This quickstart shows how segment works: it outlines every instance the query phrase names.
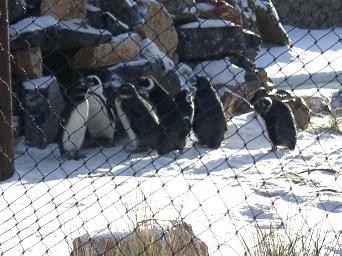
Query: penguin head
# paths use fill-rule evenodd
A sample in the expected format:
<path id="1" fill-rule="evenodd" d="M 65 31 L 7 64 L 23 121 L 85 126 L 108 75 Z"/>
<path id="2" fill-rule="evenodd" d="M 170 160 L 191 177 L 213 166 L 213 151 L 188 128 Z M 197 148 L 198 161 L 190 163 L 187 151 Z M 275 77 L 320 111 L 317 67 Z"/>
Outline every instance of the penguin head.
<path id="1" fill-rule="evenodd" d="M 196 76 L 196 85 L 195 85 L 197 89 L 201 89 L 208 88 L 212 87 L 212 85 L 210 81 L 205 77 L 201 76 Z"/>
<path id="2" fill-rule="evenodd" d="M 119 98 L 124 99 L 132 99 L 137 97 L 137 93 L 135 88 L 133 84 L 127 83 L 123 83 L 118 89 L 117 93 Z"/>
<path id="3" fill-rule="evenodd" d="M 269 97 L 263 97 L 259 99 L 253 105 L 256 112 L 263 115 L 267 114 L 271 108 L 272 104 L 272 99 Z"/>
<path id="4" fill-rule="evenodd" d="M 142 88 L 143 90 L 150 91 L 155 87 L 155 83 L 156 83 L 154 78 L 150 76 L 143 76 L 139 78 L 138 82 L 138 86 Z"/>
<path id="5" fill-rule="evenodd" d="M 90 89 L 90 91 L 95 92 L 99 94 L 101 94 L 103 93 L 102 82 L 98 76 L 94 75 L 88 75 L 85 79 L 85 81 L 89 87 Z"/>
<path id="6" fill-rule="evenodd" d="M 259 99 L 263 97 L 266 97 L 268 94 L 268 90 L 267 92 L 266 88 L 262 87 L 259 87 L 254 94 L 250 101 L 250 102 L 252 105 Z"/>

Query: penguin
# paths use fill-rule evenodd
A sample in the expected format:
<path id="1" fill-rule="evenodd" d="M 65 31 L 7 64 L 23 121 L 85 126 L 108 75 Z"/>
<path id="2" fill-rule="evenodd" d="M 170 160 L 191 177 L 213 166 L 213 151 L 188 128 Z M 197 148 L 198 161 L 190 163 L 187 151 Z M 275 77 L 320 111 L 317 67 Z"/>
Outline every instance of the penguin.
<path id="1" fill-rule="evenodd" d="M 250 100 L 250 104 L 252 105 L 260 98 L 268 96 L 268 92 L 266 88 L 262 87 L 259 87 L 255 92 L 253 96 Z"/>
<path id="2" fill-rule="evenodd" d="M 223 107 L 219 97 L 213 87 L 210 81 L 204 77 L 199 76 L 197 79 L 195 87 L 197 88 L 194 99 L 194 111 L 193 130 L 199 144 L 204 145 L 212 149 L 217 149 L 221 144 L 224 138 L 224 134 L 227 129 L 224 114 Z"/>
<path id="3" fill-rule="evenodd" d="M 159 139 L 158 146 L 157 150 L 158 154 L 166 154 L 174 150 L 182 150 L 185 146 L 184 139 L 187 135 L 184 135 L 184 129 L 179 124 L 182 119 L 182 115 L 177 109 L 177 105 L 172 96 L 151 76 L 144 76 L 139 79 L 138 85 L 143 96 L 144 95 L 153 106 L 158 116 L 160 121 L 159 125 L 162 132 Z"/>
<path id="4" fill-rule="evenodd" d="M 120 86 L 115 97 L 115 106 L 120 120 L 122 124 L 125 129 L 131 143 L 127 147 L 128 151 L 135 153 L 141 152 L 148 149 L 156 149 L 157 139 L 159 135 L 159 120 L 157 116 L 151 109 L 151 107 L 146 100 L 143 99 L 138 93 L 133 85 L 129 83 L 125 83 Z"/>
<path id="5" fill-rule="evenodd" d="M 277 150 L 277 146 L 281 146 L 294 151 L 296 144 L 297 133 L 295 124 L 294 117 L 290 108 L 284 103 L 272 97 L 261 97 L 253 103 L 254 110 L 259 118 L 263 120 L 265 124 L 268 135 L 272 145 L 271 151 Z"/>
<path id="6" fill-rule="evenodd" d="M 177 107 L 177 111 L 180 113 L 181 117 L 178 124 L 179 127 L 182 132 L 179 133 L 179 140 L 183 139 L 182 149 L 183 147 L 184 149 L 186 142 L 186 137 L 190 134 L 192 127 L 194 112 L 194 104 L 193 102 L 191 93 L 187 90 L 184 89 L 180 91 L 175 95 L 175 100 Z"/>
<path id="7" fill-rule="evenodd" d="M 62 113 L 62 119 L 58 139 L 59 150 L 62 156 L 69 160 L 77 160 L 83 156 L 79 154 L 79 152 L 83 144 L 86 131 L 87 123 L 89 115 L 89 103 L 87 99 L 89 89 L 87 84 L 83 78 L 78 83 L 73 86 L 68 90 L 68 94 L 66 97 L 66 102 L 65 107 Z"/>
<path id="8" fill-rule="evenodd" d="M 104 144 L 109 143 L 111 144 L 113 140 L 115 132 L 115 120 L 113 111 L 110 107 L 104 94 L 101 80 L 97 76 L 93 75 L 86 76 L 86 81 L 89 86 L 89 94 L 88 98 L 89 106 L 89 117 L 88 121 L 87 130 L 92 140 L 100 140 L 104 142 Z"/>

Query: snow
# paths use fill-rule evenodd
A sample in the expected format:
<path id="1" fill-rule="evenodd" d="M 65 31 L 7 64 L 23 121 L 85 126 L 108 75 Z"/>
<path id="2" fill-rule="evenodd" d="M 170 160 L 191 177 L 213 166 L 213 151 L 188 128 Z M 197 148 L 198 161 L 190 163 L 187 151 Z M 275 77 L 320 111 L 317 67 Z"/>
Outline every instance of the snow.
<path id="1" fill-rule="evenodd" d="M 147 38 L 139 42 L 139 44 L 141 51 L 141 56 L 148 61 L 154 63 L 160 61 L 162 61 L 164 68 L 165 73 L 166 73 L 170 70 L 174 69 L 175 64 L 174 63 L 165 53 L 161 51 L 155 43 L 150 40 L 150 39 Z"/>
<path id="2" fill-rule="evenodd" d="M 63 29 L 66 29 L 80 32 L 85 33 L 89 33 L 99 35 L 99 34 L 104 35 L 111 35 L 111 33 L 109 31 L 102 29 L 95 28 L 88 25 L 86 26 L 88 27 L 83 27 L 82 22 L 80 19 L 73 19 L 69 20 L 63 20 L 59 22 L 57 26 L 58 26 Z"/>
<path id="3" fill-rule="evenodd" d="M 126 40 L 129 38 L 135 39 L 133 38 L 139 38 L 139 35 L 135 33 L 130 32 L 126 33 L 120 34 L 114 37 L 113 36 L 111 41 L 112 43 L 119 42 Z"/>
<path id="4" fill-rule="evenodd" d="M 194 22 L 187 23 L 183 25 L 182 25 L 179 27 L 184 29 L 187 28 L 204 28 L 219 27 L 234 26 L 236 25 L 232 22 L 227 20 L 221 19 L 198 19 L 198 21 Z"/>
<path id="5" fill-rule="evenodd" d="M 101 8 L 98 7 L 92 4 L 88 3 L 86 3 L 86 10 L 93 12 L 98 12 L 102 11 Z"/>
<path id="6" fill-rule="evenodd" d="M 193 71 L 194 75 L 204 76 L 209 78 L 213 84 L 226 84 L 235 85 L 240 84 L 244 82 L 245 70 L 231 63 L 228 57 L 218 60 L 209 61 L 205 61 L 200 63 L 195 67 Z"/>
<path id="7" fill-rule="evenodd" d="M 45 255 L 47 249 L 50 255 L 65 255 L 70 253 L 73 239 L 81 235 L 124 231 L 133 226 L 136 220 L 153 217 L 164 220 L 183 217 L 186 222 L 192 225 L 194 231 L 209 247 L 210 255 L 243 255 L 244 250 L 241 237 L 251 244 L 256 221 L 261 228 L 268 228 L 271 222 L 278 224 L 283 222 L 296 228 L 301 222 L 307 228 L 321 225 L 321 229 L 328 232 L 326 247 L 330 246 L 335 234 L 342 230 L 340 218 L 342 210 L 342 200 L 340 194 L 332 191 L 341 191 L 342 177 L 326 171 L 309 171 L 315 169 L 334 169 L 341 172 L 342 161 L 341 157 L 342 149 L 340 143 L 342 136 L 329 132 L 316 133 L 313 129 L 299 131 L 296 151 L 280 151 L 276 153 L 269 152 L 270 143 L 263 133 L 263 129 L 252 113 L 234 117 L 228 124 L 228 131 L 223 145 L 218 150 L 209 150 L 198 145 L 192 146 L 193 134 L 183 154 L 172 153 L 159 158 L 154 151 L 129 155 L 122 149 L 126 140 L 116 141 L 115 147 L 100 149 L 85 149 L 86 158 L 78 161 L 66 161 L 60 158 L 56 145 L 52 144 L 44 150 L 30 148 L 19 142 L 15 150 L 16 175 L 11 179 L 1 183 L 0 213 L 2 212 L 0 241 L 3 255 L 21 255 L 25 251 L 27 255 Z M 290 172 L 298 174 L 307 182 L 293 182 L 284 175 Z"/>
<path id="8" fill-rule="evenodd" d="M 210 11 L 214 9 L 214 6 L 210 4 L 206 3 L 198 3 L 194 4 L 194 5 L 183 10 L 183 13 L 189 13 L 194 14 L 198 12 L 198 11 L 202 12 L 206 12 Z"/>
<path id="9" fill-rule="evenodd" d="M 24 81 L 23 84 L 24 89 L 29 90 L 45 89 L 50 86 L 52 82 L 56 82 L 57 81 L 55 77 L 53 76 L 43 76 L 45 77 L 35 78 L 37 79 L 28 80 Z"/>
<path id="10" fill-rule="evenodd" d="M 252 113 L 233 117 L 228 123 L 228 130 L 221 148 L 212 151 L 193 143 L 196 139 L 192 133 L 183 153 L 171 153 L 159 158 L 154 151 L 128 155 L 123 148 L 128 139 L 117 139 L 113 147 L 83 149 L 86 158 L 76 161 L 67 161 L 61 158 L 55 143 L 42 150 L 25 145 L 21 137 L 15 148 L 15 176 L 0 183 L 0 231 L 1 255 L 44 255 L 57 256 L 71 254 L 73 239 L 86 234 L 92 235 L 105 232 L 124 232 L 140 220 L 151 217 L 164 220 L 182 218 L 191 225 L 194 231 L 208 246 L 210 255 L 245 255 L 244 242 L 253 247 L 256 224 L 262 229 L 267 229 L 272 225 L 277 228 L 282 222 L 294 232 L 298 231 L 305 235 L 308 229 L 316 229 L 327 236 L 323 248 L 333 250 L 332 255 L 341 255 L 342 241 L 339 235 L 342 230 L 341 216 L 342 212 L 342 157 L 342 135 L 328 129 L 328 120 L 326 116 L 315 116 L 306 131 L 298 130 L 297 148 L 293 151 L 268 152 L 271 146 L 262 126 Z M 304 82 L 311 72 L 313 81 L 327 84 L 330 79 L 341 77 L 341 43 L 342 27 L 331 30 L 306 30 L 285 26 L 294 45 L 289 52 L 286 47 L 263 48 L 258 54 L 257 66 L 263 66 L 279 86 L 295 87 Z M 243 76 L 238 68 L 233 66 L 228 59 L 220 59 L 210 65 L 203 63 L 193 73 L 206 70 L 218 84 L 235 78 L 242 82 Z M 183 86 L 191 72 L 190 67 L 179 65 L 178 72 L 185 77 Z M 320 94 L 323 90 L 303 90 L 299 93 Z M 124 65 L 138 64 L 145 60 L 137 60 Z M 227 65 L 234 70 L 228 72 Z M 328 93 L 337 91 L 332 89 Z"/>
<path id="11" fill-rule="evenodd" d="M 292 48 L 284 47 L 262 48 L 259 52 L 256 61 L 257 67 L 261 67 L 265 68 L 268 74 L 277 86 L 291 88 L 295 88 L 303 86 L 307 84 L 316 84 L 320 87 L 328 87 L 334 84 L 336 89 L 341 81 L 342 67 L 342 28 L 338 27 L 320 30 L 313 30 L 301 29 L 290 26 L 284 26 L 293 44 Z"/>

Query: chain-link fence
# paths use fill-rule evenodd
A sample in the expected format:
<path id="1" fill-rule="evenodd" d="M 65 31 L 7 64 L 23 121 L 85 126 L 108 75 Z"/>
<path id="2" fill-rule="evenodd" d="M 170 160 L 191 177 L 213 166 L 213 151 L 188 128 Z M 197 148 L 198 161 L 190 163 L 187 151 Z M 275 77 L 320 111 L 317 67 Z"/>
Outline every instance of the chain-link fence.
<path id="1" fill-rule="evenodd" d="M 0 185 L 0 247 L 1 255 L 221 255 L 342 255 L 342 248 L 341 112 L 342 36 L 341 5 L 340 1 L 198 0 L 2 0 L 0 7 L 0 114 L 0 176 L 2 181 Z"/>

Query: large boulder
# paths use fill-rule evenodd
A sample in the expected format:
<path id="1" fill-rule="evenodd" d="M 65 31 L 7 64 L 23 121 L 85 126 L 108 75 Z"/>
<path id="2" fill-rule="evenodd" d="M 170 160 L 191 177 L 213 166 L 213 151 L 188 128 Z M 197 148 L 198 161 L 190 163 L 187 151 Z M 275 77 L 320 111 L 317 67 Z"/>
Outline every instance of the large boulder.
<path id="1" fill-rule="evenodd" d="M 53 0 L 42 0 L 41 5 L 41 11 L 42 13 L 50 15 L 57 18 L 57 19 L 61 19 L 66 20 L 78 18 L 79 19 L 84 19 L 86 14 L 85 3 L 87 2 L 83 0 L 57 0 L 59 1 Z"/>
<path id="2" fill-rule="evenodd" d="M 71 66 L 76 69 L 96 68 L 106 66 L 112 65 L 119 62 L 130 60 L 137 57 L 139 54 L 140 49 L 139 45 L 140 39 L 139 35 L 132 33 L 126 33 L 113 38 L 110 43 L 103 44 L 93 47 L 83 48 L 78 51 L 73 58 Z"/>
<path id="3" fill-rule="evenodd" d="M 127 24 L 131 27 L 133 27 L 139 24 L 143 23 L 143 19 L 140 14 L 138 10 L 137 11 L 138 6 L 134 1 L 118 0 L 99 0 L 99 5 L 101 9 L 105 11 L 109 11 L 111 13 L 120 20 Z"/>
<path id="4" fill-rule="evenodd" d="M 287 34 L 279 20 L 277 12 L 270 0 L 254 0 L 250 1 L 249 0 L 249 4 L 256 16 L 256 20 L 258 27 L 260 33 L 264 43 L 280 45 L 287 45 L 291 42 Z"/>
<path id="5" fill-rule="evenodd" d="M 111 32 L 114 36 L 119 34 L 124 33 L 130 30 L 129 26 L 118 19 L 112 14 L 111 13 L 107 11 L 103 11 L 103 10 L 93 5 L 89 4 L 87 4 L 86 8 L 87 12 L 86 19 L 88 24 L 93 27 L 102 29 L 106 29 L 107 31 Z"/>
<path id="6" fill-rule="evenodd" d="M 173 59 L 176 60 L 175 52 L 177 48 L 178 38 L 176 30 L 173 25 L 173 21 L 170 16 L 166 8 L 161 4 L 155 1 L 147 0 L 142 0 L 140 7 L 141 12 L 145 20 L 145 24 L 139 25 L 136 29 L 137 33 L 139 33 L 143 39 L 148 38 L 152 41 L 166 54 Z"/>
<path id="7" fill-rule="evenodd" d="M 51 49 L 64 49 L 88 47 L 97 45 L 103 43 L 111 42 L 112 37 L 111 33 L 105 30 L 94 28 L 90 26 L 84 26 L 81 21 L 74 20 L 72 21 L 60 21 L 51 16 L 42 16 L 40 17 L 28 17 L 10 26 L 10 38 L 11 50 L 23 50 L 36 47 L 40 47 L 44 50 Z"/>
<path id="8" fill-rule="evenodd" d="M 159 0 L 159 2 L 163 4 L 170 14 L 174 16 L 177 20 L 177 16 L 180 16 L 184 14 L 184 12 L 195 5 L 196 1 L 194 0 Z"/>
<path id="9" fill-rule="evenodd" d="M 54 142 L 60 125 L 60 115 L 64 108 L 64 101 L 59 86 L 55 77 L 48 76 L 32 80 L 24 81 L 23 84 L 23 95 L 25 130 L 25 140 L 28 145 L 43 148 L 44 148 L 49 144 Z"/>
<path id="10" fill-rule="evenodd" d="M 33 48 L 29 50 L 17 51 L 14 55 L 15 62 L 15 66 L 14 73 L 21 77 L 25 79 L 33 79 L 38 78 L 42 76 L 43 67 L 42 66 L 42 55 L 41 50 L 38 46 L 37 48 Z"/>
<path id="11" fill-rule="evenodd" d="M 189 8 L 186 12 L 194 14 L 198 17 L 205 19 L 222 19 L 231 21 L 235 23 L 235 24 L 242 25 L 242 16 L 240 11 L 236 8 L 230 4 L 222 0 L 209 0 L 202 3 L 197 3 L 193 6 Z"/>
<path id="12" fill-rule="evenodd" d="M 176 72 L 175 66 L 174 62 L 163 53 L 150 39 L 145 39 L 140 42 L 140 46 L 141 52 L 139 58 L 131 61 L 120 63 L 107 69 L 111 74 L 111 86 L 118 86 L 124 82 L 128 82 L 136 84 L 140 77 L 148 75 L 154 76 L 169 93 L 173 94 L 180 90 L 180 80 Z"/>
<path id="13" fill-rule="evenodd" d="M 177 28 L 179 41 L 177 50 L 178 56 L 180 61 L 195 61 L 216 58 L 220 58 L 235 53 L 241 53 L 246 50 L 246 41 L 241 26 L 237 26 L 228 21 L 217 19 L 210 19 L 208 20 L 201 20 L 183 25 Z"/>

